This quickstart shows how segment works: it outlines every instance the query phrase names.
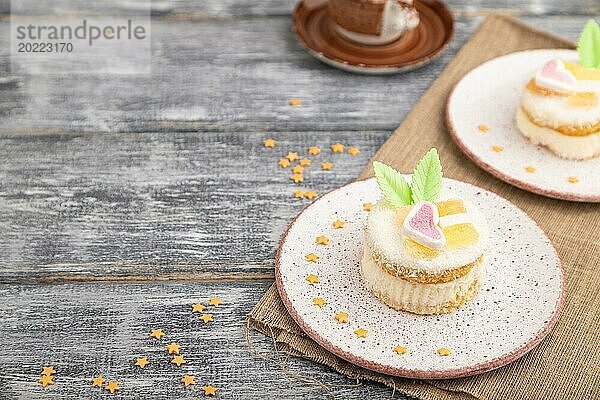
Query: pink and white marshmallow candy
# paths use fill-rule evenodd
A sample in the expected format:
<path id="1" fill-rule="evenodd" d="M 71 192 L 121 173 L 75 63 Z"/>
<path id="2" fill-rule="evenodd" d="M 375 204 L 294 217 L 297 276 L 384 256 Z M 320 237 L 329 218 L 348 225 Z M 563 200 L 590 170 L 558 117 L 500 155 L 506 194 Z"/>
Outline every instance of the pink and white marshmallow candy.
<path id="1" fill-rule="evenodd" d="M 409 213 L 403 224 L 403 233 L 410 238 L 414 240 L 418 243 L 429 248 L 438 249 L 443 248 L 447 240 L 438 225 L 439 221 L 439 215 L 437 207 L 433 202 L 423 201 L 417 203 Z"/>
<path id="2" fill-rule="evenodd" d="M 535 81 L 538 86 L 557 91 L 572 91 L 574 88 L 577 80 L 573 74 L 565 68 L 564 64 L 561 60 L 553 59 L 545 64 L 537 73 L 535 77 Z"/>

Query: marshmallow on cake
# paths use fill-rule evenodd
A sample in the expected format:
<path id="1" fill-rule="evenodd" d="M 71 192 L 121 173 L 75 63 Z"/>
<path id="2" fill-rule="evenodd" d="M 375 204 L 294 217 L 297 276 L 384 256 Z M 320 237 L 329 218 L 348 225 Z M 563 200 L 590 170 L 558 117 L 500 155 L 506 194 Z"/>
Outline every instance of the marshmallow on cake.
<path id="1" fill-rule="evenodd" d="M 436 150 L 432 148 L 415 169 L 411 188 L 401 174 L 384 164 L 374 163 L 378 183 L 384 196 L 370 212 L 365 231 L 365 241 L 361 265 L 361 273 L 365 286 L 391 308 L 420 314 L 438 314 L 452 312 L 473 298 L 477 293 L 485 278 L 484 254 L 488 233 L 485 219 L 472 203 L 451 194 L 441 197 L 441 168 Z"/>
<path id="2" fill-rule="evenodd" d="M 526 84 L 516 116 L 517 125 L 521 133 L 534 143 L 544 145 L 557 155 L 569 159 L 586 159 L 600 155 L 600 60 L 600 45 L 587 38 L 596 35 L 600 38 L 600 29 L 595 22 L 590 21 L 582 33 L 578 47 L 579 61 L 555 59 L 551 60 L 541 67 L 534 76 Z M 587 41 L 592 41 L 588 46 Z"/>

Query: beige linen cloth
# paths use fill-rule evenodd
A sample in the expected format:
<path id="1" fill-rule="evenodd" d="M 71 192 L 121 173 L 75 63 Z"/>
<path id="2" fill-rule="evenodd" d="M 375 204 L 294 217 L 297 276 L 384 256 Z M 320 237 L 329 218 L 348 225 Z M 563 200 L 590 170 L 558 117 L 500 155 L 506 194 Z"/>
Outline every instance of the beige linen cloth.
<path id="1" fill-rule="evenodd" d="M 569 399 L 600 399 L 600 204 L 588 204 L 556 200 L 529 193 L 502 182 L 483 171 L 467 158 L 452 141 L 446 129 L 444 115 L 447 96 L 453 87 L 463 75 L 484 61 L 515 51 L 542 48 L 573 48 L 573 43 L 559 37 L 535 30 L 507 16 L 493 15 L 486 19 L 445 70 L 422 97 L 407 118 L 373 158 L 390 164 L 403 172 L 410 172 L 420 157 L 431 147 L 437 147 L 443 163 L 444 175 L 482 187 L 503 196 L 527 212 L 542 228 L 555 244 L 566 271 L 566 303 L 558 323 L 540 345 L 518 360 L 496 370 L 471 377 L 447 380 L 417 380 L 392 377 L 370 371 L 347 362 L 323 349 L 303 333 L 287 312 L 274 285 L 268 291 L 247 317 L 250 327 L 274 338 L 280 350 L 324 364 L 349 377 L 380 382 L 419 399 Z M 370 162 L 358 178 L 364 178 L 373 175 Z"/>

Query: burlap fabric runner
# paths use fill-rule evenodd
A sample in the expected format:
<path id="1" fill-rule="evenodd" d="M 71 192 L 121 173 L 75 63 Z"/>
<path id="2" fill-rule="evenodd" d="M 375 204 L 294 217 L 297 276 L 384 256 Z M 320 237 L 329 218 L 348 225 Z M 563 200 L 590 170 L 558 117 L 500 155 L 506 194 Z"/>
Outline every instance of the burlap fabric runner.
<path id="1" fill-rule="evenodd" d="M 420 156 L 433 146 L 438 148 L 442 160 L 445 176 L 468 182 L 492 191 L 506 198 L 527 212 L 542 228 L 554 242 L 566 269 L 567 296 L 564 311 L 555 328 L 540 345 L 520 359 L 500 369 L 476 376 L 461 379 L 426 381 L 396 378 L 372 372 L 351 364 L 324 350 L 303 333 L 288 314 L 273 285 L 249 315 L 249 326 L 274 338 L 280 350 L 324 364 L 350 377 L 381 382 L 409 395 L 422 399 L 596 399 L 600 398 L 600 205 L 554 200 L 526 192 L 504 183 L 481 170 L 464 155 L 452 141 L 445 126 L 444 113 L 447 96 L 457 81 L 470 70 L 485 61 L 514 51 L 542 48 L 572 48 L 573 43 L 559 37 L 535 30 L 509 17 L 496 15 L 487 18 L 446 69 L 427 91 L 403 123 L 377 153 L 374 158 L 385 162 L 404 172 L 410 172 Z M 370 162 L 359 178 L 372 176 Z"/>

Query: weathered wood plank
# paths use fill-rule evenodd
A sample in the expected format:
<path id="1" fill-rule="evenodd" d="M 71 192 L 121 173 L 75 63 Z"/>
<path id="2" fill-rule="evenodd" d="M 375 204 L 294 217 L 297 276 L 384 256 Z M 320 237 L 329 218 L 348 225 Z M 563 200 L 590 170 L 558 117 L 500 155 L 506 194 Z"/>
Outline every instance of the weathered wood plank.
<path id="1" fill-rule="evenodd" d="M 201 398 L 201 387 L 209 383 L 219 388 L 218 397 L 223 399 L 260 398 L 302 399 L 307 398 L 329 398 L 322 387 L 287 380 L 279 365 L 252 356 L 248 350 L 243 331 L 245 316 L 270 284 L 264 283 L 222 284 L 206 283 L 164 283 L 149 285 L 124 284 L 88 285 L 40 285 L 34 286 L 0 285 L 0 316 L 3 321 L 0 383 L 1 397 L 36 399 L 94 398 L 107 390 L 91 387 L 91 379 L 100 374 L 119 382 L 122 388 L 117 398 L 126 399 L 175 398 Z M 319 380 L 331 386 L 331 394 L 339 398 L 391 398 L 391 389 L 378 384 L 365 382 L 355 387 L 356 381 L 350 380 L 321 365 L 282 355 L 275 355 L 276 362 L 285 363 L 293 374 Z M 200 301 L 206 303 L 209 297 L 217 295 L 224 301 L 218 309 L 211 307 L 210 312 L 214 314 L 214 323 L 206 324 L 198 320 L 198 314 L 191 314 L 191 304 Z M 172 364 L 164 346 L 173 341 L 180 344 L 186 363 L 179 368 Z M 56 371 L 55 384 L 44 389 L 37 382 L 44 365 L 53 365 Z M 274 349 L 271 340 L 259 334 L 250 333 L 257 352 L 268 353 Z M 195 376 L 197 384 L 186 389 L 179 382 L 184 373 Z M 151 329 L 162 328 L 167 335 L 159 342 L 148 336 Z M 143 370 L 134 365 L 135 357 L 147 356 L 150 362 Z M 406 398 L 396 393 L 395 398 Z"/>
<path id="2" fill-rule="evenodd" d="M 140 74 L 126 75 L 101 72 L 107 56 L 100 51 L 84 75 L 70 75 L 63 72 L 75 68 L 78 57 L 66 57 L 48 66 L 42 72 L 28 71 L 26 65 L 0 80 L 0 133 L 63 131 L 138 131 L 214 130 L 221 131 L 244 130 L 391 130 L 395 128 L 478 25 L 480 18 L 458 18 L 456 37 L 449 49 L 441 58 L 419 70 L 404 74 L 384 77 L 358 76 L 333 69 L 320 63 L 307 54 L 293 37 L 289 17 L 268 17 L 196 22 L 155 21 L 152 26 L 152 72 L 148 75 Z M 587 17 L 524 18 L 531 24 L 575 39 Z M 0 39 L 0 71 L 9 71 L 8 37 L 3 35 Z M 301 107 L 290 107 L 287 102 L 294 97 L 302 99 Z"/>
<path id="3" fill-rule="evenodd" d="M 296 213 L 310 201 L 293 198 L 293 191 L 299 188 L 314 190 L 321 194 L 355 178 L 368 160 L 390 133 L 383 131 L 362 132 L 237 133 L 193 132 L 186 133 L 102 134 L 51 136 L 17 136 L 0 138 L 0 282 L 52 282 L 70 280 L 120 280 L 179 279 L 194 280 L 247 278 L 250 273 L 257 278 L 269 278 L 272 273 L 274 255 L 280 236 Z M 290 180 L 291 168 L 283 169 L 276 164 L 290 149 L 306 156 L 309 145 L 321 146 L 322 154 L 311 157 L 313 165 L 305 168 L 305 183 L 296 185 Z M 360 155 L 333 154 L 328 147 L 336 142 L 360 147 Z M 279 142 L 274 149 L 263 148 L 262 139 L 274 136 Z M 329 160 L 335 165 L 331 171 L 322 171 L 319 164 Z"/>
<path id="4" fill-rule="evenodd" d="M 147 11 L 150 4 L 153 16 L 165 16 L 189 19 L 193 18 L 200 19 L 208 17 L 288 15 L 298 0 L 263 0 L 259 1 L 217 0 L 190 1 L 186 0 L 130 0 L 125 2 L 117 0 L 108 0 L 100 2 L 91 0 L 78 0 L 76 10 L 71 10 L 73 1 L 49 0 L 36 0 L 36 7 L 19 8 L 19 1 L 13 1 L 17 7 L 13 7 L 13 12 L 38 15 L 55 14 L 85 10 L 90 10 L 97 14 L 102 13 L 134 14 Z M 570 1 L 556 0 L 534 1 L 512 0 L 497 1 L 489 0 L 447 0 L 447 4 L 454 12 L 460 15 L 484 14 L 493 10 L 502 10 L 521 15 L 549 15 L 553 14 L 586 15 L 600 13 L 600 6 L 596 0 L 576 0 Z M 8 12 L 11 0 L 0 0 L 0 12 Z"/>

